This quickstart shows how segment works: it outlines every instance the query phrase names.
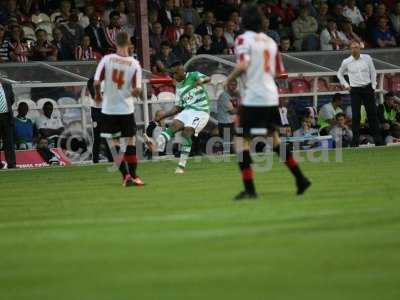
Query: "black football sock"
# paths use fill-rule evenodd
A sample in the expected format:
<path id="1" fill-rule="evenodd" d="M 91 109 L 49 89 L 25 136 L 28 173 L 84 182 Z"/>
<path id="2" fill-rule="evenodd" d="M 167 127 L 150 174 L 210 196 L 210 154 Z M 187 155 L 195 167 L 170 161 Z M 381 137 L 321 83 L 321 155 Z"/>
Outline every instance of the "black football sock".
<path id="1" fill-rule="evenodd" d="M 241 153 L 238 153 L 239 165 L 243 182 L 245 189 L 246 192 L 250 194 L 255 194 L 255 188 L 253 180 L 253 171 L 251 167 L 252 160 L 250 154 L 249 150 L 246 150 Z"/>
<path id="2" fill-rule="evenodd" d="M 295 176 L 296 180 L 301 180 L 305 177 L 304 176 L 301 170 L 298 165 L 298 163 L 295 159 L 291 150 L 290 151 L 288 147 L 284 148 L 286 149 L 285 153 L 281 153 L 281 148 L 280 146 L 276 146 L 273 150 L 276 154 L 277 153 L 280 158 L 287 166 L 294 176 Z"/>
<path id="3" fill-rule="evenodd" d="M 136 153 L 136 146 L 130 145 L 128 145 L 126 149 L 126 151 L 124 155 L 124 160 L 126 163 L 128 167 L 129 172 L 133 179 L 137 177 L 136 174 L 137 163 L 138 161 Z"/>

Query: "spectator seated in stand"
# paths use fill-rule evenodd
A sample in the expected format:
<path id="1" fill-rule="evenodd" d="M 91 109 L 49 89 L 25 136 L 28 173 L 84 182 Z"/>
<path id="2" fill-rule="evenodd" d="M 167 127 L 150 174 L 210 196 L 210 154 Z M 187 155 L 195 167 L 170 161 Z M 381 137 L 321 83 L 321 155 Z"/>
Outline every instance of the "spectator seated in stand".
<path id="1" fill-rule="evenodd" d="M 398 141 L 400 138 L 400 99 L 395 96 L 393 92 L 387 92 L 384 97 L 384 103 L 378 106 L 378 116 L 382 127 L 383 135 L 385 139 L 386 143 L 392 143 Z"/>
<path id="2" fill-rule="evenodd" d="M 319 49 L 319 41 L 317 33 L 318 31 L 318 24 L 315 18 L 309 15 L 309 9 L 303 6 L 300 10 L 299 16 L 292 24 L 292 28 L 295 40 L 294 45 L 295 49 L 299 51 L 303 50 L 306 51 L 311 51 Z"/>
<path id="3" fill-rule="evenodd" d="M 229 54 L 228 44 L 224 36 L 224 29 L 223 25 L 220 23 L 215 25 L 213 34 L 212 38 L 212 42 L 211 49 L 212 47 L 214 53 L 218 55 L 224 54 L 225 55 Z"/>
<path id="4" fill-rule="evenodd" d="M 89 36 L 88 35 L 84 35 L 82 38 L 80 45 L 75 48 L 74 55 L 75 60 L 95 60 L 95 52 L 94 52 L 92 47 L 91 46 L 91 41 Z"/>
<path id="5" fill-rule="evenodd" d="M 335 117 L 335 125 L 331 128 L 330 133 L 335 143 L 335 147 L 337 148 L 342 147 L 350 147 L 353 138 L 353 134 L 351 130 L 346 123 L 346 117 L 344 113 L 337 113 Z"/>
<path id="6" fill-rule="evenodd" d="M 300 144 L 301 149 L 309 149 L 317 146 L 318 142 L 317 141 L 307 140 L 307 138 L 318 136 L 318 129 L 314 128 L 313 127 L 312 122 L 312 118 L 310 114 L 307 114 L 302 118 L 301 123 L 301 127 L 298 129 L 294 131 L 293 136 L 296 137 L 302 137 L 306 139 L 302 142 Z"/>
<path id="7" fill-rule="evenodd" d="M 186 63 L 192 56 L 191 48 L 189 40 L 189 35 L 188 37 L 186 34 L 182 34 L 179 39 L 179 43 L 174 47 L 173 52 L 173 53 L 177 60 L 183 62 L 181 63 Z"/>
<path id="8" fill-rule="evenodd" d="M 321 136 L 322 135 L 327 135 L 332 127 L 335 125 L 336 121 L 335 116 L 339 113 L 343 113 L 343 111 L 341 107 L 342 103 L 342 95 L 338 93 L 336 93 L 333 97 L 331 102 L 326 104 L 322 106 L 319 112 L 318 119 L 318 123 Z"/>
<path id="9" fill-rule="evenodd" d="M 214 50 L 212 47 L 212 39 L 210 35 L 206 34 L 207 35 L 203 35 L 202 40 L 202 46 L 198 49 L 197 54 L 198 55 L 204 54 L 211 55 L 215 54 Z"/>
<path id="10" fill-rule="evenodd" d="M 395 37 L 390 28 L 388 25 L 388 19 L 385 17 L 380 17 L 378 21 L 378 25 L 373 31 L 373 41 L 375 46 L 379 48 L 382 48 L 395 47 L 397 44 Z"/>
<path id="11" fill-rule="evenodd" d="M 34 141 L 33 142 L 34 132 L 34 125 L 31 119 L 30 120 L 27 116 L 29 109 L 27 102 L 20 102 L 17 109 L 18 113 L 15 119 L 15 134 L 16 150 L 24 150 L 33 149 L 33 145 Z"/>
<path id="12" fill-rule="evenodd" d="M 168 73 L 171 66 L 178 60 L 174 54 L 173 55 L 172 49 L 169 43 L 170 42 L 165 41 L 161 43 L 161 48 L 160 52 L 153 56 L 153 72 L 157 73 L 166 74 Z"/>
<path id="13" fill-rule="evenodd" d="M 48 35 L 46 31 L 42 29 L 38 29 L 35 33 L 36 37 L 36 42 L 33 47 L 32 52 L 32 60 L 37 61 L 53 61 L 57 60 L 57 48 L 52 44 L 48 41 Z"/>
<path id="14" fill-rule="evenodd" d="M 340 50 L 348 48 L 350 44 L 350 41 L 343 32 L 338 30 L 337 28 L 337 24 L 335 23 L 334 19 L 329 19 L 328 21 L 327 28 L 326 28 L 321 32 L 320 37 L 320 44 L 321 50 Z"/>
<path id="15" fill-rule="evenodd" d="M 39 140 L 39 144 L 41 144 L 43 140 L 46 140 L 49 147 L 53 148 L 57 146 L 59 136 L 61 135 L 64 130 L 64 127 L 60 116 L 54 112 L 54 108 L 52 103 L 49 101 L 44 103 L 42 110 L 44 112 L 38 117 L 36 125 L 38 132 Z"/>

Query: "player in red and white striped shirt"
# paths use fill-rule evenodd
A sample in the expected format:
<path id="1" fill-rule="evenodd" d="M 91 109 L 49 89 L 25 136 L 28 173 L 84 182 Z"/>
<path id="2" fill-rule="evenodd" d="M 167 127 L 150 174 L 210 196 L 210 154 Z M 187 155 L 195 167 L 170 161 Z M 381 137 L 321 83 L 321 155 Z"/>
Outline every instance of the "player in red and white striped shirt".
<path id="1" fill-rule="evenodd" d="M 117 51 L 115 54 L 110 54 L 103 57 L 98 66 L 95 74 L 96 102 L 102 102 L 102 112 L 104 116 L 102 132 L 102 136 L 109 140 L 112 139 L 114 147 L 123 154 L 117 161 L 121 173 L 123 177 L 123 185 L 128 186 L 133 185 L 140 186 L 144 184 L 136 174 L 137 161 L 135 136 L 136 134 L 136 125 L 134 115 L 134 105 L 133 98 L 139 95 L 141 91 L 142 77 L 142 69 L 138 61 L 129 55 L 129 50 L 131 46 L 129 35 L 125 32 L 119 32 L 116 37 Z M 120 148 L 120 139 L 125 139 L 126 149 Z M 104 89 L 103 96 L 101 93 L 101 81 L 104 81 Z"/>
<path id="2" fill-rule="evenodd" d="M 244 87 L 242 91 L 242 100 L 239 112 L 239 132 L 235 144 L 239 159 L 239 163 L 245 190 L 236 196 L 235 200 L 257 197 L 253 181 L 252 161 L 250 153 L 251 140 L 252 136 L 270 136 L 273 140 L 273 149 L 287 165 L 296 178 L 298 195 L 303 193 L 310 186 L 310 182 L 302 173 L 291 151 L 287 147 L 285 153 L 281 153 L 280 141 L 278 129 L 281 125 L 280 116 L 278 107 L 279 101 L 278 89 L 274 78 L 287 76 L 277 44 L 272 39 L 262 32 L 262 25 L 264 21 L 264 17 L 257 6 L 250 5 L 245 7 L 242 16 L 242 24 L 246 31 L 235 40 L 235 52 L 237 56 L 237 64 L 234 70 L 227 79 L 227 83 L 231 82 L 240 76 Z"/>

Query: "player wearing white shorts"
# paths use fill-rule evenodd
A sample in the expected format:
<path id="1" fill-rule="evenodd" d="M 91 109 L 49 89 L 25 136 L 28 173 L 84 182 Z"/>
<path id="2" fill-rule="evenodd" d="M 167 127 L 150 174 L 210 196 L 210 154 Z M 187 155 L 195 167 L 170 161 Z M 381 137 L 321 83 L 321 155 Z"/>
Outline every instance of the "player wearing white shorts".
<path id="1" fill-rule="evenodd" d="M 234 199 L 239 200 L 257 197 L 253 181 L 252 161 L 249 149 L 252 137 L 256 135 L 263 135 L 271 137 L 273 141 L 273 149 L 287 165 L 295 177 L 297 185 L 297 193 L 302 194 L 310 186 L 310 182 L 302 173 L 292 153 L 288 148 L 281 153 L 278 128 L 281 124 L 278 107 L 279 99 L 278 90 L 275 81 L 275 77 L 283 77 L 287 76 L 277 44 L 272 39 L 262 32 L 262 25 L 265 20 L 258 7 L 253 5 L 245 6 L 242 15 L 242 24 L 246 32 L 236 38 L 235 45 L 235 52 L 237 56 L 237 65 L 227 80 L 227 84 L 235 80 L 240 76 L 244 85 L 242 92 L 242 101 L 239 110 L 239 126 L 238 135 L 235 139 L 235 146 L 239 161 L 239 165 L 245 190 L 237 195 Z"/>
<path id="2" fill-rule="evenodd" d="M 102 111 L 103 116 L 101 134 L 116 151 L 118 157 L 114 159 L 118 166 L 123 178 L 123 186 L 130 186 L 134 185 L 139 186 L 145 185 L 136 173 L 137 163 L 135 133 L 136 135 L 136 125 L 134 115 L 134 108 L 133 97 L 138 96 L 141 92 L 142 70 L 139 62 L 129 55 L 129 50 L 131 46 L 129 35 L 125 32 L 119 32 L 116 37 L 117 49 L 117 53 L 104 56 L 100 62 L 95 73 L 94 82 L 96 93 L 96 102 L 102 102 Z M 104 91 L 102 96 L 101 89 L 101 82 L 104 81 Z M 122 144 L 127 147 L 122 150 Z"/>
<path id="3" fill-rule="evenodd" d="M 209 82 L 210 78 L 198 72 L 190 72 L 186 73 L 184 66 L 180 63 L 175 63 L 172 67 L 174 74 L 174 78 L 177 82 L 176 89 L 176 99 L 174 108 L 170 111 L 159 115 L 155 120 L 157 122 L 168 117 L 176 115 L 169 127 L 163 131 L 157 139 L 157 151 L 164 151 L 167 142 L 173 138 L 178 131 L 182 131 L 183 143 L 182 141 L 180 158 L 176 173 L 184 173 L 192 145 L 192 135 L 197 136 L 206 125 L 209 119 L 209 99 L 206 90 L 203 85 Z"/>

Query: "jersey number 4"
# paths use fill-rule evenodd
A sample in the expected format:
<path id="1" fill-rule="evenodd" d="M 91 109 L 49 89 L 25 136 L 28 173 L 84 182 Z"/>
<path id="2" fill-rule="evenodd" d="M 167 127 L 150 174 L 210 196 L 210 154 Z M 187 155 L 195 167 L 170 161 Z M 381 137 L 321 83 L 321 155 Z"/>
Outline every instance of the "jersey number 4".
<path id="1" fill-rule="evenodd" d="M 269 73 L 271 69 L 270 66 L 270 54 L 268 50 L 264 50 L 264 68 L 265 72 Z"/>
<path id="2" fill-rule="evenodd" d="M 123 86 L 125 82 L 124 79 L 124 71 L 116 69 L 113 69 L 112 75 L 112 79 L 115 84 L 116 84 L 118 89 L 121 89 Z"/>

